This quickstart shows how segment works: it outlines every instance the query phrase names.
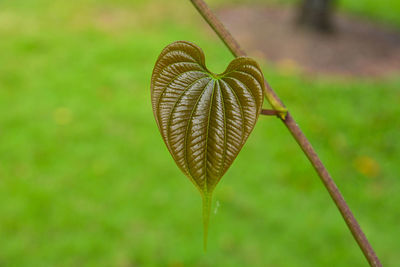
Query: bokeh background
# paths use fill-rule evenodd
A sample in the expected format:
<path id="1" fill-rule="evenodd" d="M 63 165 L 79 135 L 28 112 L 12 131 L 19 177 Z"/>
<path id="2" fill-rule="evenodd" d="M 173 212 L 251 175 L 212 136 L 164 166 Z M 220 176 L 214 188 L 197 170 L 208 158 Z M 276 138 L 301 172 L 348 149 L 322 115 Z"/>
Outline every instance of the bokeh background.
<path id="1" fill-rule="evenodd" d="M 51 0 L 0 0 L 0 266 L 368 266 L 366 261 L 326 191 L 298 146 L 280 121 L 272 117 L 261 117 L 247 143 L 215 191 L 207 254 L 203 252 L 200 194 L 176 166 L 162 141 L 154 120 L 150 103 L 150 76 L 157 56 L 166 45 L 177 40 L 193 41 L 205 50 L 208 68 L 221 73 L 233 57 L 203 21 L 189 1 L 171 0 L 89 0 L 73 1 Z M 271 62 L 254 53 L 270 83 L 286 104 L 323 160 L 376 251 L 385 266 L 397 266 L 400 259 L 400 182 L 399 178 L 400 164 L 400 76 L 395 72 L 385 77 L 351 77 L 338 75 L 303 73 L 289 64 Z M 400 3 L 396 0 L 340 0 L 337 11 L 400 29 Z M 240 4 L 269 4 L 269 1 L 209 0 L 209 4 L 217 10 Z M 273 1 L 275 5 L 295 5 L 293 1 Z"/>

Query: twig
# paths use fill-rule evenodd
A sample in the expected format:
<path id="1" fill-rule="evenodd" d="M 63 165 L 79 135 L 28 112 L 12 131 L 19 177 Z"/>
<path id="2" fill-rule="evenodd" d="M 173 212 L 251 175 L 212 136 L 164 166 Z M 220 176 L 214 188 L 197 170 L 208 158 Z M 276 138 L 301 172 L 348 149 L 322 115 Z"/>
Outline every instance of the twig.
<path id="1" fill-rule="evenodd" d="M 279 111 L 271 109 L 262 109 L 261 111 L 261 115 L 272 116 L 278 116 L 279 118 L 280 113 Z"/>
<path id="2" fill-rule="evenodd" d="M 351 211 L 330 175 L 307 139 L 289 112 L 288 112 L 285 118 L 281 118 L 281 120 L 286 126 L 305 154 L 318 174 L 344 219 L 353 236 L 364 254 L 371 267 L 380 267 L 382 266 L 374 251 Z M 202 16 L 225 44 L 235 57 L 246 56 L 246 54 L 240 47 L 238 43 L 219 20 L 213 13 L 203 0 L 190 0 Z M 284 106 L 280 99 L 273 90 L 266 80 L 265 82 L 266 91 L 274 100 Z"/>

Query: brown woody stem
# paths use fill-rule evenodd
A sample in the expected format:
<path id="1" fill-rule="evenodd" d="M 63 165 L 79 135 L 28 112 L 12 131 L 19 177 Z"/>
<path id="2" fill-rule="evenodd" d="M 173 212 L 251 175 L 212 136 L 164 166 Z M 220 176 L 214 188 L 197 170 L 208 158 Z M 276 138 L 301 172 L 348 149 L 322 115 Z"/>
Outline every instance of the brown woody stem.
<path id="1" fill-rule="evenodd" d="M 280 113 L 279 111 L 272 109 L 262 109 L 261 111 L 261 115 L 272 116 L 278 116 L 279 118 Z"/>
<path id="2" fill-rule="evenodd" d="M 317 154 L 289 112 L 285 117 L 280 117 L 282 122 L 283 122 L 299 145 L 313 166 L 340 212 L 352 234 L 365 256 L 371 267 L 380 267 L 382 266 L 379 260 L 370 244 L 340 192 L 335 183 L 319 158 Z M 225 44 L 235 57 L 246 56 L 246 54 L 240 47 L 238 43 L 210 9 L 203 0 L 190 0 L 202 16 Z M 266 80 L 265 81 L 266 92 L 272 100 L 280 105 L 280 106 L 285 107 L 280 99 L 273 90 Z"/>

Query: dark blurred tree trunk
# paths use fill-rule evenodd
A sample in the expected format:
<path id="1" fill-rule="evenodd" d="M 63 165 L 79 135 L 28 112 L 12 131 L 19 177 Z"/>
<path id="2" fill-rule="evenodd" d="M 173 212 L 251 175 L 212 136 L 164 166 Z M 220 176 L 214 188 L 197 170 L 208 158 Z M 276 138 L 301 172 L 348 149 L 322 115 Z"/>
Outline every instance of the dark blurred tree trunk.
<path id="1" fill-rule="evenodd" d="M 322 32 L 328 33 L 333 31 L 334 27 L 332 19 L 334 0 L 302 0 L 299 13 L 298 20 L 299 24 L 310 29 L 315 30 Z"/>

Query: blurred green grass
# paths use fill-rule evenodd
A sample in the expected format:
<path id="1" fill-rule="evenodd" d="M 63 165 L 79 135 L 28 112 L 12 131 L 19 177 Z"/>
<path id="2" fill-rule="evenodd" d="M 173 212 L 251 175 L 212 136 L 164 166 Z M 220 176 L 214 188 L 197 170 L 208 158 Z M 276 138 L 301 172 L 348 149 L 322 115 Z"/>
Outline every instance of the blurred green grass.
<path id="1" fill-rule="evenodd" d="M 86 0 L 78 2 L 55 0 L 3 0 L 0 4 L 0 266 L 366 266 L 366 262 L 325 190 L 299 148 L 279 121 L 273 118 L 262 117 L 241 153 L 216 190 L 214 206 L 218 208 L 211 218 L 209 250 L 206 254 L 202 251 L 201 203 L 199 194 L 191 183 L 178 170 L 163 143 L 154 121 L 150 105 L 150 76 L 154 62 L 164 46 L 175 40 L 190 40 L 204 48 L 211 71 L 221 72 L 232 58 L 229 53 L 207 27 L 188 1 L 170 1 Z M 385 266 L 395 266 L 399 260 L 399 185 L 400 78 L 395 77 L 384 79 L 348 79 L 333 77 L 312 78 L 298 75 L 262 62 L 268 80 L 288 106 L 329 169 Z M 343 0 L 343 8 L 385 21 L 394 19 L 399 26 L 399 4 L 395 1 L 367 1 Z M 221 0 L 214 0 L 213 7 L 222 4 Z"/>

